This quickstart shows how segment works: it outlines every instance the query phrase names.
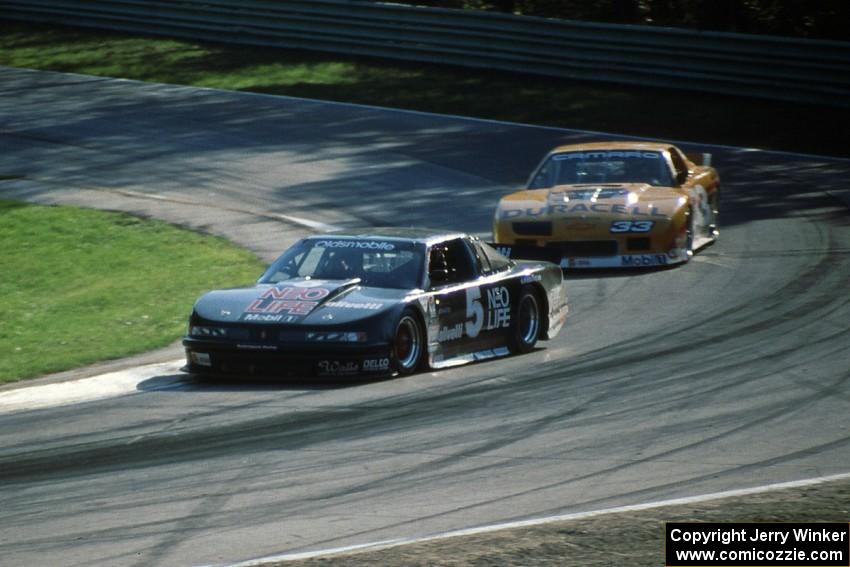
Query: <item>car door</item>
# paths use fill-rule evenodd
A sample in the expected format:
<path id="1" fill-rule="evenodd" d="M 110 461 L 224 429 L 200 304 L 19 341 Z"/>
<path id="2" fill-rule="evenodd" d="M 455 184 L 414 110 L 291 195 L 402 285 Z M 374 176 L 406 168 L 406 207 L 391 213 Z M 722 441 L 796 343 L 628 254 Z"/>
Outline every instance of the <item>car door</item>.
<path id="1" fill-rule="evenodd" d="M 480 344 L 485 348 L 492 348 L 503 346 L 507 343 L 511 324 L 513 305 L 519 291 L 519 281 L 515 278 L 508 277 L 512 264 L 506 260 L 502 262 L 495 259 L 490 258 L 477 238 L 471 237 L 466 240 L 473 253 L 479 275 L 477 282 L 478 293 L 472 292 L 473 295 L 480 295 L 481 306 L 484 313 L 480 334 Z"/>
<path id="2" fill-rule="evenodd" d="M 429 265 L 436 311 L 439 324 L 436 338 L 440 346 L 439 351 L 446 359 L 479 353 L 505 344 L 511 317 L 511 291 L 508 285 L 496 275 L 491 274 L 487 259 L 477 252 L 473 242 L 466 238 L 457 238 L 436 245 L 431 249 Z"/>
<path id="3" fill-rule="evenodd" d="M 456 238 L 432 245 L 429 251 L 429 279 L 437 322 L 436 341 L 439 345 L 438 351 L 441 358 L 454 358 L 467 351 L 470 338 L 467 333 L 467 286 L 478 276 L 474 269 L 473 259 L 462 239 Z"/>

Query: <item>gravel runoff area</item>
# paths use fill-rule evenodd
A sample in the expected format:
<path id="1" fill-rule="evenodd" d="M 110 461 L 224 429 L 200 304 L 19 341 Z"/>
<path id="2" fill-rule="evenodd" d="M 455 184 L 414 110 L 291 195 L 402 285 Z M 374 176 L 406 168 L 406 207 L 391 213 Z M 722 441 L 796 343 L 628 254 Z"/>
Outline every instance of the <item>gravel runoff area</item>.
<path id="1" fill-rule="evenodd" d="M 850 477 L 845 476 L 837 479 L 811 485 L 626 512 L 608 513 L 582 519 L 566 520 L 520 528 L 512 528 L 473 535 L 438 538 L 380 549 L 367 550 L 294 560 L 258 562 L 250 564 L 265 567 L 373 567 L 542 566 L 622 567 L 660 566 L 664 564 L 664 522 L 850 522 Z"/>

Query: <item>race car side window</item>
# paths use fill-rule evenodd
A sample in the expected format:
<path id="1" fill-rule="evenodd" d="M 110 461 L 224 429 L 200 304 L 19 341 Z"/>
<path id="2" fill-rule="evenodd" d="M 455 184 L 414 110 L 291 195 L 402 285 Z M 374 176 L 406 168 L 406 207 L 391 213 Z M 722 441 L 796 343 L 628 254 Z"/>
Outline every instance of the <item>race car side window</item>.
<path id="1" fill-rule="evenodd" d="M 475 275 L 475 270 L 473 264 L 473 258 L 469 249 L 462 239 L 454 239 L 434 245 L 431 250 L 429 257 L 429 273 L 432 286 L 460 283 L 471 280 Z"/>
<path id="2" fill-rule="evenodd" d="M 512 261 L 500 253 L 492 247 L 485 243 L 479 243 L 480 248 L 488 260 L 492 273 L 500 272 L 510 268 L 512 265 Z"/>
<path id="3" fill-rule="evenodd" d="M 469 239 L 468 243 L 472 248 L 478 268 L 478 272 L 483 275 L 486 275 L 492 273 L 492 269 L 489 260 L 481 247 L 481 243 L 476 240 Z"/>
<path id="4" fill-rule="evenodd" d="M 675 170 L 675 176 L 677 184 L 682 184 L 687 179 L 688 169 L 685 160 L 677 149 L 671 146 L 668 150 Z"/>
<path id="5" fill-rule="evenodd" d="M 454 266 L 458 278 L 457 282 L 464 282 L 469 281 L 475 278 L 477 274 L 477 267 L 475 264 L 475 257 L 473 251 L 465 239 L 457 239 L 447 242 L 449 256 L 448 256 L 450 264 Z"/>

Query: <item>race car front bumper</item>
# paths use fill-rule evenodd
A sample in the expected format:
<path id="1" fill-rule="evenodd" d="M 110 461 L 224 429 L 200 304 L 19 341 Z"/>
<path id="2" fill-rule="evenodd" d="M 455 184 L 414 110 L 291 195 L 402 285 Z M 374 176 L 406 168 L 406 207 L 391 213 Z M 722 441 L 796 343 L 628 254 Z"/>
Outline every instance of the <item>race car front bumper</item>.
<path id="1" fill-rule="evenodd" d="M 389 345 L 359 346 L 355 348 L 335 345 L 324 345 L 322 349 L 306 348 L 302 345 L 230 343 L 219 341 L 207 341 L 186 337 L 183 341 L 187 364 L 184 370 L 192 374 L 227 376 L 267 376 L 297 378 L 360 376 L 375 377 L 391 375 L 395 370 Z"/>
<path id="2" fill-rule="evenodd" d="M 592 256 L 579 256 L 567 255 L 565 250 L 553 244 L 546 246 L 492 244 L 500 253 L 514 260 L 541 260 L 554 263 L 566 269 L 640 268 L 661 267 L 686 262 L 689 258 L 688 252 L 683 249 L 672 249 L 666 252 L 657 252 L 649 251 L 637 254 L 623 254 Z"/>

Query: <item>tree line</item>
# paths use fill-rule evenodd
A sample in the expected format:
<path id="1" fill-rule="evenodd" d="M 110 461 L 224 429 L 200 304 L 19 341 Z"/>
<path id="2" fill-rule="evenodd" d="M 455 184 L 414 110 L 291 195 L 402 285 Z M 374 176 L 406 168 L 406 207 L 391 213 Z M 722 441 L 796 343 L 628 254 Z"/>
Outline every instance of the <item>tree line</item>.
<path id="1" fill-rule="evenodd" d="M 484 10 L 543 17 L 613 23 L 667 26 L 729 32 L 777 35 L 817 39 L 850 40 L 850 0 L 408 0 L 392 0 L 403 3 L 436 7 Z"/>

